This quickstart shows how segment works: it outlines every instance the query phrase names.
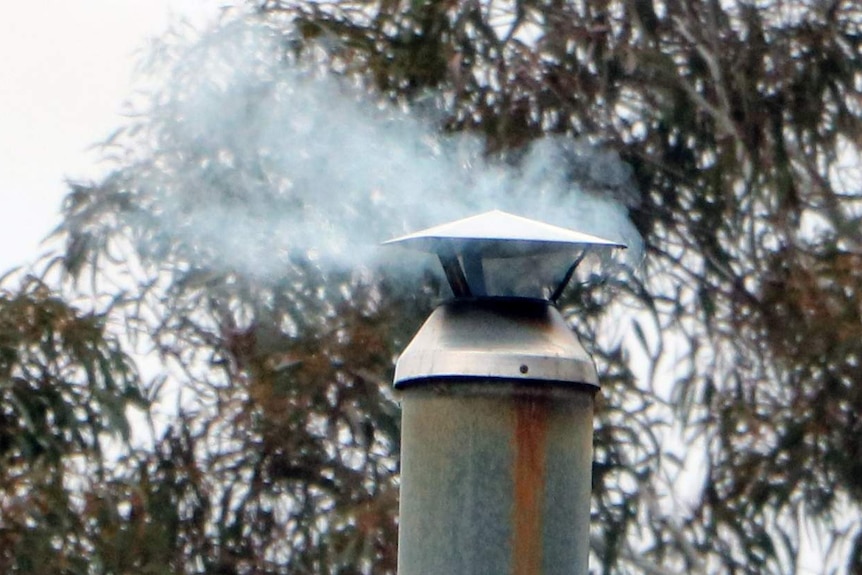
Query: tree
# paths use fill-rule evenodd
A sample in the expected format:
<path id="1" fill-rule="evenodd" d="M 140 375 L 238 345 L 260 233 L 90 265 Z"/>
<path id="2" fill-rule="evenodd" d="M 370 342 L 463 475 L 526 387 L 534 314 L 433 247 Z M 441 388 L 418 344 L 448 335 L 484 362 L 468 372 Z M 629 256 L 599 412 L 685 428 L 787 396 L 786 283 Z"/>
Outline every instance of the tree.
<path id="1" fill-rule="evenodd" d="M 392 360 L 439 293 L 439 277 L 416 272 L 412 286 L 330 259 L 331 252 L 353 256 L 357 247 L 336 236 L 332 249 L 316 252 L 307 241 L 309 225 L 279 231 L 277 214 L 294 213 L 321 229 L 333 207 L 371 203 L 378 217 L 347 220 L 380 233 L 400 221 L 381 182 L 439 173 L 460 162 L 476 167 L 489 181 L 456 171 L 453 182 L 468 182 L 467 206 L 499 175 L 530 183 L 530 160 L 552 134 L 572 195 L 623 200 L 647 246 L 643 272 L 613 275 L 613 289 L 585 280 L 565 295 L 563 309 L 598 361 L 604 387 L 596 431 L 594 565 L 602 573 L 646 572 L 784 573 L 797 571 L 802 527 L 810 520 L 826 529 L 846 572 L 859 570 L 858 553 L 845 545 L 861 537 L 856 526 L 841 534 L 843 513 L 858 513 L 861 496 L 860 371 L 860 202 L 858 164 L 862 94 L 862 12 L 853 2 L 635 2 L 398 3 L 261 2 L 238 10 L 190 46 L 166 41 L 153 53 L 164 88 L 150 95 L 141 118 L 107 144 L 118 168 L 101 182 L 72 188 L 65 209 L 66 268 L 73 278 L 93 273 L 95 292 L 126 291 L 113 313 L 167 361 L 170 382 L 182 387 L 179 410 L 127 477 L 151 514 L 170 501 L 174 519 L 163 523 L 173 552 L 166 560 L 175 572 L 393 573 L 399 416 L 389 389 Z M 335 139 L 349 156 L 390 158 L 377 173 L 346 171 L 336 163 L 312 174 L 302 168 Z M 569 142 L 588 142 L 621 156 L 634 171 L 583 172 L 585 148 Z M 416 170 L 403 170 L 399 146 L 363 150 L 363 145 L 406 135 L 412 157 L 430 158 Z M 318 101 L 340 93 L 330 114 L 291 117 L 281 110 Z M 674 505 L 674 479 L 701 482 L 685 505 Z M 418 179 L 415 187 L 436 205 L 453 199 Z M 697 459 L 703 472 L 677 476 L 675 458 Z M 304 143 L 284 151 L 278 128 Z M 614 333 L 621 307 L 628 309 L 629 327 Z M 566 202 L 566 193 L 548 192 L 541 201 Z M 257 248 L 238 243 L 239 236 L 252 236 Z M 424 128 L 433 120 L 444 137 Z"/>
<path id="2" fill-rule="evenodd" d="M 6 573 L 87 573 L 90 566 L 103 560 L 101 551 L 110 546 L 109 535 L 121 540 L 123 533 L 116 533 L 119 514 L 107 488 L 115 478 L 105 456 L 117 439 L 127 443 L 131 434 L 126 408 L 146 406 L 132 360 L 122 351 L 117 340 L 106 332 L 106 313 L 84 313 L 64 301 L 44 283 L 31 276 L 25 276 L 16 290 L 0 290 L 0 491 L 0 567 Z"/>

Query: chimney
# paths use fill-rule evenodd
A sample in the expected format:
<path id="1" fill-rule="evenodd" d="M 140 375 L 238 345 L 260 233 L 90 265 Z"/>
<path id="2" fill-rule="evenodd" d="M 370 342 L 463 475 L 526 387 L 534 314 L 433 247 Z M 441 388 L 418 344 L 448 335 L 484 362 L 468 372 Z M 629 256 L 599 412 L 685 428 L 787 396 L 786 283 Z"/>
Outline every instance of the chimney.
<path id="1" fill-rule="evenodd" d="M 598 383 L 595 366 L 554 304 L 586 252 L 626 246 L 611 241 L 495 210 L 386 242 L 438 254 L 455 298 L 435 309 L 397 362 L 394 384 L 402 403 L 401 484 L 398 575 L 585 575 L 588 571 L 593 409 Z"/>

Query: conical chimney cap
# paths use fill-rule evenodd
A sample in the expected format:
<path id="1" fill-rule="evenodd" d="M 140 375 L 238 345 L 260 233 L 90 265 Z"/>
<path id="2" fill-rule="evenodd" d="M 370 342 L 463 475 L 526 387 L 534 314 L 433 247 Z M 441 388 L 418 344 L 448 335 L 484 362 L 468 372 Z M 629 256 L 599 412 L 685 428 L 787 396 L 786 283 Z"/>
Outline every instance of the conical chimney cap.
<path id="1" fill-rule="evenodd" d="M 416 250 L 434 253 L 452 252 L 459 253 L 466 251 L 494 257 L 510 257 L 545 251 L 551 252 L 574 247 L 595 247 L 626 248 L 625 244 L 593 235 L 549 224 L 498 210 L 488 212 L 436 226 L 387 241 L 385 244 L 396 244 Z"/>

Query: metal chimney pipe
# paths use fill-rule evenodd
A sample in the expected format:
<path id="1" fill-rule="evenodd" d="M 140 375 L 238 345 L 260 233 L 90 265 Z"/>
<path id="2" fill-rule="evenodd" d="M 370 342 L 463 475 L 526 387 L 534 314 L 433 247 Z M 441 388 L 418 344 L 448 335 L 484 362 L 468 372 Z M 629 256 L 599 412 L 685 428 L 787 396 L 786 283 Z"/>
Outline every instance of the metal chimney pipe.
<path id="1" fill-rule="evenodd" d="M 587 250 L 623 247 L 620 243 L 496 211 L 411 234 L 390 242 L 437 253 L 456 298 L 435 310 L 402 354 L 396 365 L 395 384 L 402 405 L 401 484 L 398 575 L 584 575 L 588 572 L 593 410 L 598 381 L 594 364 L 551 300 L 556 298 Z M 550 278 L 535 277 L 550 269 Z"/>
<path id="2" fill-rule="evenodd" d="M 396 388 L 401 390 L 402 416 L 401 491 L 398 566 L 399 575 L 541 575 L 586 574 L 588 569 L 593 405 L 597 385 L 594 365 L 555 308 L 543 300 L 477 300 L 453 301 L 435 311 L 400 358 L 396 372 Z"/>

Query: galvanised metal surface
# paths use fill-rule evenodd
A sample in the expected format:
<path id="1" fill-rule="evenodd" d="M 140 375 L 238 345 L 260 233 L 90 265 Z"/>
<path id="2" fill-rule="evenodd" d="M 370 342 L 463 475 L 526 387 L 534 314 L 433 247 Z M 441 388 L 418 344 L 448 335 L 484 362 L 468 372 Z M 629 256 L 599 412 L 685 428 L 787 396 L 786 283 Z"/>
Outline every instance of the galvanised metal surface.
<path id="1" fill-rule="evenodd" d="M 586 575 L 588 567 L 593 400 L 598 387 L 595 366 L 554 306 L 541 300 L 488 298 L 456 300 L 437 308 L 397 362 L 395 382 L 402 402 L 401 487 L 399 546 L 399 575 Z"/>
<path id="2" fill-rule="evenodd" d="M 593 397 L 595 386 L 532 386 L 520 381 L 471 378 L 464 380 L 449 379 L 408 387 L 403 394 L 401 493 L 398 575 L 585 575 L 588 570 Z"/>
<path id="3" fill-rule="evenodd" d="M 429 379 L 452 378 L 502 378 L 532 382 L 538 381 L 562 385 L 599 386 L 594 364 L 556 308 L 546 301 L 520 298 L 457 299 L 437 308 L 401 355 L 396 366 L 395 387 L 402 388 Z"/>
<path id="4" fill-rule="evenodd" d="M 497 210 L 484 213 L 430 228 L 391 240 L 385 243 L 437 254 L 455 298 L 499 296 L 534 297 L 555 300 L 559 297 L 581 260 L 592 250 L 604 251 L 627 247 L 621 243 L 581 232 L 510 214 Z"/>
<path id="5" fill-rule="evenodd" d="M 531 253 L 548 253 L 571 246 L 602 246 L 614 248 L 626 248 L 625 244 L 582 232 L 556 226 L 497 210 L 488 212 L 430 228 L 387 241 L 385 244 L 398 244 L 417 250 L 438 253 L 444 249 L 460 255 L 468 252 L 485 257 L 509 257 Z"/>

